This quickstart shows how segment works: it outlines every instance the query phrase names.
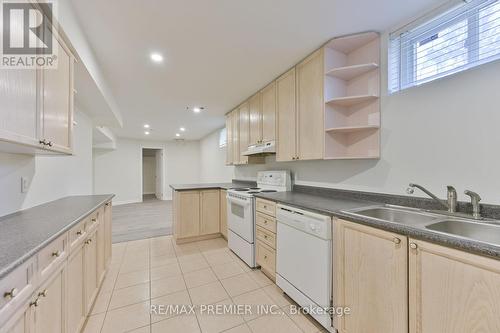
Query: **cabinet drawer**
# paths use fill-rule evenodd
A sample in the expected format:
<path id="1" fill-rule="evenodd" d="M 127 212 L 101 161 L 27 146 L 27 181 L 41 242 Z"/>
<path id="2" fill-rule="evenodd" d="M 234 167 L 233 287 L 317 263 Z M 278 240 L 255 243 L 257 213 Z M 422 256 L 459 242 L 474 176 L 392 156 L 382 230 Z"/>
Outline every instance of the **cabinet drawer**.
<path id="1" fill-rule="evenodd" d="M 264 213 L 273 217 L 277 216 L 276 215 L 276 203 L 271 201 L 266 200 L 257 198 L 256 201 L 256 210 L 259 212 Z"/>
<path id="2" fill-rule="evenodd" d="M 276 219 L 261 213 L 257 212 L 256 217 L 256 224 L 261 227 L 274 233 L 276 233 Z"/>
<path id="3" fill-rule="evenodd" d="M 98 213 L 99 212 L 95 211 L 86 219 L 86 223 L 85 230 L 88 232 L 96 228 L 99 221 L 98 217 Z"/>
<path id="4" fill-rule="evenodd" d="M 86 236 L 85 227 L 85 221 L 81 221 L 69 231 L 69 237 L 70 251 L 71 251 L 79 244 L 84 240 Z"/>
<path id="5" fill-rule="evenodd" d="M 276 238 L 275 234 L 263 228 L 257 226 L 256 231 L 256 235 L 257 239 L 261 241 L 270 247 L 274 249 L 276 248 Z"/>
<path id="6" fill-rule="evenodd" d="M 0 281 L 0 325 L 10 318 L 10 317 L 20 304 L 24 303 L 30 297 L 34 290 L 35 277 L 34 272 L 34 260 L 32 259 L 17 268 Z"/>
<path id="7" fill-rule="evenodd" d="M 268 272 L 269 274 L 274 275 L 275 273 L 275 266 L 276 254 L 274 250 L 270 248 L 260 241 L 258 240 L 256 243 L 256 260 L 257 264 L 261 266 L 261 268 Z"/>
<path id="8" fill-rule="evenodd" d="M 64 235 L 60 237 L 47 246 L 39 252 L 38 259 L 38 271 L 40 272 L 40 276 L 44 277 L 51 274 L 55 270 L 58 265 L 64 261 L 67 255 L 67 238 L 65 233 Z"/>

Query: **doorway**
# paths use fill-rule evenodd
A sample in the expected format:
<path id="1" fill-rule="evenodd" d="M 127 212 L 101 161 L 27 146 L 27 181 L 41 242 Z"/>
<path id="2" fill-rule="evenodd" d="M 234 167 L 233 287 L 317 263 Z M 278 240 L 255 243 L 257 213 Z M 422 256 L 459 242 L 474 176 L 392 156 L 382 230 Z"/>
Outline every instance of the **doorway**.
<path id="1" fill-rule="evenodd" d="M 164 187 L 163 177 L 164 173 L 163 162 L 163 149 L 143 148 L 142 151 L 142 189 L 143 201 L 158 200 L 163 200 Z"/>

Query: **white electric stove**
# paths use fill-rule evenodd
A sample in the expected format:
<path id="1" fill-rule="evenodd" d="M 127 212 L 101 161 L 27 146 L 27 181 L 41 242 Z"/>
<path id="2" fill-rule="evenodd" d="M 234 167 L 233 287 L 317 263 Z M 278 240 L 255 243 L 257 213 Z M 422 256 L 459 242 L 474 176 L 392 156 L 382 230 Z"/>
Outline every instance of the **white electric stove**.
<path id="1" fill-rule="evenodd" d="M 252 268 L 256 267 L 255 258 L 255 201 L 254 194 L 290 191 L 292 188 L 290 171 L 264 171 L 258 173 L 257 180 L 257 187 L 235 188 L 227 190 L 227 196 L 228 208 L 227 212 L 228 228 L 228 245 L 230 249 Z"/>

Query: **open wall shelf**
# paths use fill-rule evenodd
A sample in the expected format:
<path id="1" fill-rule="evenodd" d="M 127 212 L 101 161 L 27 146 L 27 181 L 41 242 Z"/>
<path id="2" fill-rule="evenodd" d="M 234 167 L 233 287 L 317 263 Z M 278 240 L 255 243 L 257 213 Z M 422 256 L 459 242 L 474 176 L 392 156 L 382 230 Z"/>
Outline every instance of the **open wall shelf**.
<path id="1" fill-rule="evenodd" d="M 325 107 L 325 159 L 345 159 L 380 158 L 380 67 L 380 38 L 378 33 L 368 32 L 333 39 L 325 45 L 324 53 L 325 63 L 324 89 Z"/>

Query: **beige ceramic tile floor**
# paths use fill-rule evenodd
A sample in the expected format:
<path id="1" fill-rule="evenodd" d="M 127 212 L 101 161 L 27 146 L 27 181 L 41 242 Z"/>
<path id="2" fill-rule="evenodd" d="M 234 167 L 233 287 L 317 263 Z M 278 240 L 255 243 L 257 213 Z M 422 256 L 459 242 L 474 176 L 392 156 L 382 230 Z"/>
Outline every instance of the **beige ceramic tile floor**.
<path id="1" fill-rule="evenodd" d="M 221 238 L 182 245 L 175 245 L 171 236 L 113 244 L 112 264 L 84 329 L 84 333 L 94 333 L 129 332 L 133 333 L 222 332 L 234 333 L 239 332 L 277 333 L 310 332 L 319 332 L 322 328 L 309 317 L 299 314 L 291 314 L 290 307 L 294 303 L 270 280 L 258 270 L 252 270 L 227 248 L 227 242 Z M 209 314 L 198 307 L 195 313 L 173 314 L 151 314 L 151 305 L 208 305 L 210 304 L 251 306 L 251 313 L 237 314 Z M 260 315 L 255 308 L 261 305 L 274 305 L 275 314 Z"/>

